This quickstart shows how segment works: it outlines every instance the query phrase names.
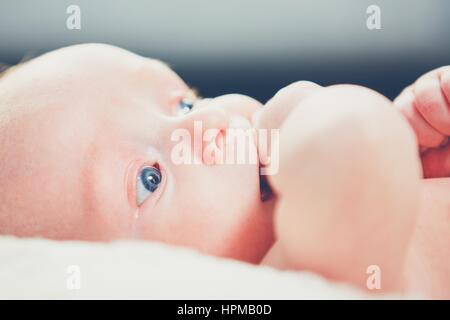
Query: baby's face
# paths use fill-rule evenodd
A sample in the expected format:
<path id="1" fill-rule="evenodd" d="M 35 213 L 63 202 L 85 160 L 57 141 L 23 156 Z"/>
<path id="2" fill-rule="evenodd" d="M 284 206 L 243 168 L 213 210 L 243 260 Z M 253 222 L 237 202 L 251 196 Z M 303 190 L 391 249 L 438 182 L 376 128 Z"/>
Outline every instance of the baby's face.
<path id="1" fill-rule="evenodd" d="M 107 240 L 130 238 L 163 241 L 171 244 L 195 247 L 207 253 L 256 262 L 262 257 L 272 243 L 271 211 L 260 199 L 258 164 L 177 164 L 171 159 L 174 146 L 179 143 L 171 140 L 172 133 L 181 127 L 194 135 L 194 121 L 201 121 L 203 131 L 211 127 L 223 130 L 233 126 L 245 128 L 249 127 L 252 114 L 261 107 L 259 103 L 248 97 L 237 95 L 222 96 L 211 100 L 199 100 L 189 112 L 192 93 L 186 84 L 162 62 L 144 58 L 114 47 L 93 44 L 70 47 L 49 53 L 25 64 L 0 81 L 0 144 L 2 149 L 0 175 L 2 186 L 0 198 L 0 234 L 13 234 L 21 236 L 42 236 L 57 239 Z"/>

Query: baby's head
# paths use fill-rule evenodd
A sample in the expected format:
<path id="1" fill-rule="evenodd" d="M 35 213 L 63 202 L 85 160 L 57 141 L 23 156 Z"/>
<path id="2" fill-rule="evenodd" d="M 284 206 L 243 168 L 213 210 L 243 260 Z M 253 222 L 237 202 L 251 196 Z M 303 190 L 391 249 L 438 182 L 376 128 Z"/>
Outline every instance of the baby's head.
<path id="1" fill-rule="evenodd" d="M 193 93 L 173 71 L 161 62 L 141 57 L 121 49 L 105 45 L 89 44 L 70 47 L 51 52 L 15 68 L 0 80 L 0 233 L 21 236 L 40 236 L 53 239 L 106 240 L 129 238 L 161 241 L 171 244 L 193 247 L 210 254 L 257 262 L 272 243 L 271 212 L 260 196 L 258 163 L 213 165 L 201 164 L 176 164 L 171 160 L 174 144 L 170 135 L 176 130 L 182 128 L 194 134 L 194 121 L 201 121 L 204 130 L 210 127 L 225 129 L 231 126 L 247 127 L 252 114 L 262 106 L 253 99 L 239 95 L 229 95 L 211 99 L 197 100 L 192 108 Z"/>

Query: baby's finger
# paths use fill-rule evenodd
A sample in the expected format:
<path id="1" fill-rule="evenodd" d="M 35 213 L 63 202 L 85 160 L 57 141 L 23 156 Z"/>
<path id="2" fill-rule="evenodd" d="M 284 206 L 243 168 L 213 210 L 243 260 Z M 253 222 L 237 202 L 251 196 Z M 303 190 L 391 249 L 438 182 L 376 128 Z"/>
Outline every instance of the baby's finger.
<path id="1" fill-rule="evenodd" d="M 441 86 L 442 92 L 443 92 L 448 104 L 450 104 L 450 66 L 448 66 L 441 68 L 439 71 Z"/>
<path id="2" fill-rule="evenodd" d="M 440 149 L 434 149 L 430 150 L 422 156 L 422 162 L 423 166 L 424 178 L 433 178 L 450 177 L 450 145 Z"/>
<path id="3" fill-rule="evenodd" d="M 413 88 L 415 99 L 415 105 L 417 109 L 426 121 L 438 131 L 447 136 L 450 135 L 450 105 L 441 87 L 440 77 L 438 73 L 433 74 L 420 78 L 415 84 Z"/>
<path id="4" fill-rule="evenodd" d="M 400 110 L 405 117 L 413 128 L 416 134 L 418 140 L 418 144 L 422 147 L 427 148 L 432 148 L 437 147 L 441 145 L 445 139 L 445 136 L 430 125 L 416 109 L 415 102 L 414 103 L 415 97 L 412 91 L 412 87 L 408 87 L 395 99 L 394 104 L 398 110 Z"/>

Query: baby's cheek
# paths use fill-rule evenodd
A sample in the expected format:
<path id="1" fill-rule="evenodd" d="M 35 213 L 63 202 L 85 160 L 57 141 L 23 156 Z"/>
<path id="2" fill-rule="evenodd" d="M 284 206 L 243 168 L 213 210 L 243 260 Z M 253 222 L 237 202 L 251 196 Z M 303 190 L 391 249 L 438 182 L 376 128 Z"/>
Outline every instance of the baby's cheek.
<path id="1" fill-rule="evenodd" d="M 223 244 L 220 249 L 219 255 L 253 263 L 259 263 L 273 244 L 274 240 L 273 231 L 273 218 L 271 214 L 263 211 L 260 204 L 256 204 L 252 207 L 248 207 L 246 211 L 240 211 L 238 217 L 223 230 L 224 240 Z"/>
<path id="2" fill-rule="evenodd" d="M 195 239 L 200 249 L 206 253 L 217 256 L 231 258 L 249 262 L 258 263 L 262 258 L 270 247 L 273 241 L 272 228 L 272 216 L 268 213 L 264 211 L 258 198 L 248 196 L 244 190 L 241 197 L 233 193 L 234 200 L 228 201 L 228 197 L 223 196 L 215 199 L 214 204 L 210 202 L 210 206 L 198 208 L 193 211 L 195 215 L 189 234 Z M 251 201 L 248 199 L 256 199 Z"/>
<path id="3" fill-rule="evenodd" d="M 172 198 L 160 202 L 158 210 L 143 216 L 140 222 L 139 233 L 141 238 L 148 240 L 163 242 L 168 244 L 196 249 L 206 254 L 220 257 L 231 258 L 249 262 L 258 263 L 270 247 L 273 241 L 272 230 L 272 216 L 264 210 L 258 196 L 259 190 L 249 185 L 237 186 L 231 182 L 227 184 L 225 178 L 216 179 L 220 184 L 205 183 L 203 187 L 196 184 L 189 190 Z"/>

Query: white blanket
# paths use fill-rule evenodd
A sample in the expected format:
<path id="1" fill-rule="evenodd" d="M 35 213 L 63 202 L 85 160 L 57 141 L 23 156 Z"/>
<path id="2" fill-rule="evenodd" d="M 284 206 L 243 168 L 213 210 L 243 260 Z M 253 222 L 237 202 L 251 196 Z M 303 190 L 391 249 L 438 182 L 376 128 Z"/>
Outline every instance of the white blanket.
<path id="1" fill-rule="evenodd" d="M 266 267 L 254 266 L 239 262 L 205 256 L 190 250 L 171 247 L 157 243 L 124 241 L 112 243 L 61 242 L 38 239 L 19 239 L 11 237 L 0 237 L 0 298 L 76 299 L 80 298 L 95 299 L 99 298 L 114 299 L 122 298 L 127 299 L 359 299 L 369 297 L 354 289 L 340 284 L 334 284 L 310 273 L 302 272 L 285 272 Z"/>

